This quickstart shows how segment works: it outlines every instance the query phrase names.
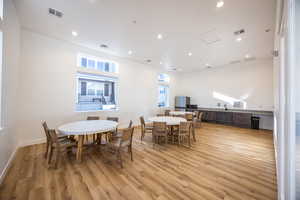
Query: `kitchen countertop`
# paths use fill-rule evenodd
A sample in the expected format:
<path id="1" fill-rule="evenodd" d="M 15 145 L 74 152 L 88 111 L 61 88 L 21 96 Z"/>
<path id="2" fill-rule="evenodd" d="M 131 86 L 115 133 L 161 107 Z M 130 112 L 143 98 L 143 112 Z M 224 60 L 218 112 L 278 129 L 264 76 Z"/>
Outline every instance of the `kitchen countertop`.
<path id="1" fill-rule="evenodd" d="M 250 113 L 256 115 L 266 115 L 271 116 L 273 115 L 273 111 L 271 110 L 264 110 L 250 109 L 246 109 L 232 108 L 228 108 L 226 111 L 224 108 L 214 107 L 210 108 L 206 107 L 199 107 L 196 109 L 187 109 L 190 110 L 198 110 L 207 111 L 224 112 L 228 112 L 245 113 Z"/>

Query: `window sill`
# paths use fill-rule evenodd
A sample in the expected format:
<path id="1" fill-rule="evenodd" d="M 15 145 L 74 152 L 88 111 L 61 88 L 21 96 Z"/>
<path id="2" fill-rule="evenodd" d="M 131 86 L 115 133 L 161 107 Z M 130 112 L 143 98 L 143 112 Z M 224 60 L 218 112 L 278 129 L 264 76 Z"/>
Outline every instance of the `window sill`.
<path id="1" fill-rule="evenodd" d="M 109 110 L 94 110 L 80 111 L 75 111 L 75 113 L 85 113 L 100 112 L 115 112 L 120 110 L 118 109 L 113 109 Z"/>

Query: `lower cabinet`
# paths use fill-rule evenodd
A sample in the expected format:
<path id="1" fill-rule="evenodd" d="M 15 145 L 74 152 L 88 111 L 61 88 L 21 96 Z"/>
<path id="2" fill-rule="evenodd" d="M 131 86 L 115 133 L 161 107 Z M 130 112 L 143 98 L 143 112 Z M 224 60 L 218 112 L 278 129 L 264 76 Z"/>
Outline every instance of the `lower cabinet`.
<path id="1" fill-rule="evenodd" d="M 252 114 L 250 113 L 233 113 L 233 125 L 236 126 L 244 128 L 251 128 L 251 120 Z"/>
<path id="2" fill-rule="evenodd" d="M 216 112 L 216 122 L 220 124 L 232 125 L 233 117 L 233 113 L 229 112 Z"/>
<path id="3" fill-rule="evenodd" d="M 203 121 L 208 122 L 222 124 L 235 126 L 245 128 L 251 128 L 251 120 L 252 114 L 250 113 L 246 113 L 230 112 L 214 111 L 204 111 L 200 110 L 198 111 L 203 112 L 202 119 Z"/>

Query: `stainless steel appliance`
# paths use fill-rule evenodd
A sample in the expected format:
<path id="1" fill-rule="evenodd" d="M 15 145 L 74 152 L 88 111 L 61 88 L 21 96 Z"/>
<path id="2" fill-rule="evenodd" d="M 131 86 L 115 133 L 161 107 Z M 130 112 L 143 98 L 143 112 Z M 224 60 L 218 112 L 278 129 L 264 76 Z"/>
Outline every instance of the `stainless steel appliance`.
<path id="1" fill-rule="evenodd" d="M 192 98 L 185 96 L 176 96 L 175 99 L 175 109 L 180 109 L 185 110 L 190 104 L 190 99 Z"/>

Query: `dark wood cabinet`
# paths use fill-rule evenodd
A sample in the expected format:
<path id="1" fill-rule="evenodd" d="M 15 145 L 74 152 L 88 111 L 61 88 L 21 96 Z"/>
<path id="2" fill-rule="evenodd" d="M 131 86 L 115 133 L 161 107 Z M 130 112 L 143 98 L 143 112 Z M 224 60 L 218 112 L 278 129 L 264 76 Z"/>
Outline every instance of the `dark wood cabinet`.
<path id="1" fill-rule="evenodd" d="M 251 120 L 252 114 L 250 113 L 233 113 L 233 125 L 236 126 L 246 128 L 251 128 Z"/>
<path id="2" fill-rule="evenodd" d="M 217 123 L 231 125 L 233 120 L 233 113 L 231 112 L 216 112 L 216 121 Z"/>
<path id="3" fill-rule="evenodd" d="M 229 125 L 231 125 L 244 128 L 251 128 L 251 120 L 252 114 L 250 113 L 243 113 L 226 111 L 214 111 L 200 110 L 198 111 L 203 112 L 202 119 L 202 121 L 214 123 Z"/>
<path id="4" fill-rule="evenodd" d="M 212 111 L 201 111 L 200 109 L 200 112 L 203 112 L 202 119 L 203 121 L 208 122 L 215 122 L 216 120 L 216 112 Z"/>

